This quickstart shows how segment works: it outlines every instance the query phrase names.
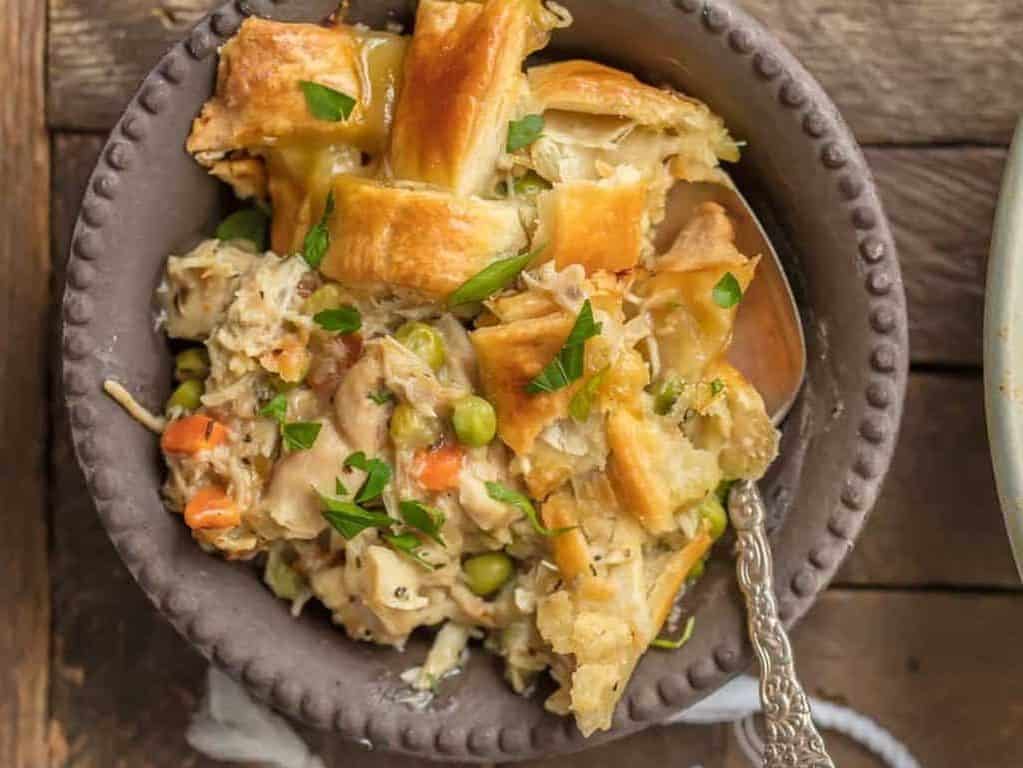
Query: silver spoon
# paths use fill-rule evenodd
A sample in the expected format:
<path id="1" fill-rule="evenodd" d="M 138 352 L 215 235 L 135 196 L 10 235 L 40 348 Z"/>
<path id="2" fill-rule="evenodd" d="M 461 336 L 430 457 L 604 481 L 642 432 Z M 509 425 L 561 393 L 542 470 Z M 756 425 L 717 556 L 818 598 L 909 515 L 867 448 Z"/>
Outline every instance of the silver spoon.
<path id="1" fill-rule="evenodd" d="M 734 189 L 715 184 L 677 184 L 668 202 L 669 214 L 658 235 L 659 245 L 671 243 L 688 214 L 700 203 L 714 201 L 726 209 L 735 224 L 737 248 L 744 254 L 763 256 L 756 277 L 745 294 L 736 322 L 729 358 L 759 390 L 774 424 L 779 425 L 791 408 L 801 388 L 806 366 L 806 347 L 798 310 L 779 258 L 747 201 Z M 765 768 L 835 768 L 811 717 L 807 696 L 796 676 L 791 645 L 781 621 L 773 588 L 772 556 L 765 528 L 765 508 L 755 483 L 742 480 L 734 485 L 729 498 L 729 516 L 737 536 L 737 578 L 746 603 L 748 632 L 760 665 L 760 695 L 766 726 Z"/>

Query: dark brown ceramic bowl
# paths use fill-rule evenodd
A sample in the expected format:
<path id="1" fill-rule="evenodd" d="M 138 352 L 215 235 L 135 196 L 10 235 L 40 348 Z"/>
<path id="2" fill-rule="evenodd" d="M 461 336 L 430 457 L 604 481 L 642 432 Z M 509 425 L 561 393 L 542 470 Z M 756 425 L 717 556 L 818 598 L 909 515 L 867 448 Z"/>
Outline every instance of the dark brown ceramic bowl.
<path id="1" fill-rule="evenodd" d="M 587 745 L 570 720 L 544 713 L 541 697 L 519 698 L 504 684 L 498 663 L 477 651 L 463 674 L 446 683 L 436 705 L 420 713 L 397 701 L 400 671 L 422 660 L 429 640 L 418 637 L 404 654 L 350 641 L 316 609 L 295 621 L 249 569 L 202 553 L 178 518 L 167 513 L 160 502 L 161 463 L 155 438 L 101 393 L 105 377 L 121 380 L 150 407 L 158 408 L 169 391 L 170 357 L 165 340 L 154 329 L 151 299 L 168 252 L 188 248 L 219 219 L 224 194 L 182 149 L 189 125 L 213 87 L 217 48 L 251 12 L 292 20 L 319 20 L 337 6 L 336 0 L 226 3 L 156 65 L 118 123 L 91 179 L 74 235 L 64 306 L 64 381 L 78 456 L 101 517 L 129 569 L 160 610 L 196 647 L 257 694 L 291 715 L 381 748 L 441 759 L 499 761 L 580 749 Z M 863 157 L 830 100 L 777 40 L 727 0 L 561 0 L 575 15 L 575 25 L 554 37 L 557 54 L 585 55 L 623 67 L 654 83 L 669 83 L 708 102 L 749 145 L 735 175 L 767 224 L 790 274 L 806 327 L 810 363 L 805 390 L 786 423 L 781 458 L 764 485 L 772 516 L 777 588 L 784 618 L 790 625 L 808 609 L 853 545 L 890 462 L 903 402 L 908 354 L 903 286 L 889 228 Z M 591 739 L 594 744 L 656 723 L 708 694 L 751 662 L 742 608 L 726 551 L 720 553 L 687 601 L 698 617 L 694 639 L 678 653 L 652 652 L 643 659 L 616 714 L 613 731 Z M 355 14 L 376 25 L 390 18 L 408 21 L 410 1 L 353 2 Z"/>

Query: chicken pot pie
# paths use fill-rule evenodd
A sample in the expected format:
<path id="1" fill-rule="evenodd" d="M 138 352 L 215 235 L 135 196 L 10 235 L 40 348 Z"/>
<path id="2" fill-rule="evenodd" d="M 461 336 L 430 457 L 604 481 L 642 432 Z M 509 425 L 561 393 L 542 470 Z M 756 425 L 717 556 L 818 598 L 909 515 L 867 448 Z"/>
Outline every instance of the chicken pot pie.
<path id="1" fill-rule="evenodd" d="M 168 466 L 165 500 L 209 552 L 260 564 L 268 588 L 298 611 L 315 597 L 352 639 L 403 648 L 414 630 L 435 629 L 432 651 L 405 678 L 412 687 L 429 692 L 457 669 L 473 639 L 504 660 L 509 685 L 525 694 L 545 671 L 558 686 L 545 706 L 575 719 L 584 735 L 610 727 L 613 712 L 642 654 L 683 631 L 671 609 L 728 524 L 721 502 L 732 480 L 760 477 L 777 452 L 778 437 L 754 388 L 726 361 L 731 329 L 759 255 L 739 253 L 727 213 L 712 204 L 696 209 L 671 249 L 658 253 L 652 239 L 672 184 L 726 179 L 717 163 L 737 159 L 737 145 L 706 105 L 586 60 L 527 67 L 525 58 L 570 20 L 563 8 L 535 0 L 422 0 L 411 38 L 344 25 L 316 26 L 248 19 L 222 50 L 216 92 L 196 119 L 187 146 L 198 161 L 248 201 L 191 253 L 170 256 L 158 294 L 163 328 L 177 349 L 174 390 L 163 418 L 149 416 Z"/>

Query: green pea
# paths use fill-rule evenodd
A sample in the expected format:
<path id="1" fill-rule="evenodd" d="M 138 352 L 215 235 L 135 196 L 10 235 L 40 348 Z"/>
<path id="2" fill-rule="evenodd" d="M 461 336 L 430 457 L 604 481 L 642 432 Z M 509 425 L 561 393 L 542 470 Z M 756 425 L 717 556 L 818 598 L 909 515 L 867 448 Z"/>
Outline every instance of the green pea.
<path id="1" fill-rule="evenodd" d="M 530 171 L 514 180 L 513 187 L 517 195 L 524 196 L 535 195 L 546 190 L 551 189 L 551 184 L 533 171 Z"/>
<path id="2" fill-rule="evenodd" d="M 395 407 L 390 422 L 390 434 L 396 444 L 403 447 L 416 448 L 428 446 L 436 442 L 441 437 L 441 426 L 439 420 L 423 414 L 407 403 L 401 403 Z"/>
<path id="3" fill-rule="evenodd" d="M 446 352 L 443 338 L 437 330 L 427 324 L 419 322 L 409 322 L 400 327 L 395 335 L 396 340 L 406 347 L 428 364 L 432 370 L 438 371 L 444 363 L 446 358 Z"/>
<path id="4" fill-rule="evenodd" d="M 340 308 L 346 301 L 341 287 L 335 283 L 326 283 L 311 294 L 305 301 L 303 305 L 303 310 L 306 314 L 315 315 L 323 311 Z"/>
<path id="5" fill-rule="evenodd" d="M 710 493 L 699 505 L 698 510 L 701 520 L 707 521 L 708 531 L 713 539 L 716 540 L 722 536 L 726 529 L 728 524 L 728 517 L 723 505 L 715 493 Z"/>
<path id="6" fill-rule="evenodd" d="M 176 407 L 189 411 L 197 409 L 201 404 L 201 398 L 204 393 L 204 384 L 201 380 L 195 379 L 190 379 L 183 382 L 177 387 L 168 400 L 166 406 L 168 411 Z"/>
<path id="7" fill-rule="evenodd" d="M 175 379 L 179 381 L 186 381 L 192 379 L 204 379 L 208 376 L 210 368 L 210 360 L 207 350 L 203 347 L 193 347 L 180 352 L 175 359 Z"/>
<path id="8" fill-rule="evenodd" d="M 488 401 L 478 396 L 471 395 L 460 399 L 454 403 L 453 424 L 458 440 L 467 446 L 480 447 L 489 444 L 495 436 L 497 423 L 495 410 Z"/>
<path id="9" fill-rule="evenodd" d="M 683 392 L 685 383 L 673 375 L 659 381 L 655 386 L 653 391 L 654 399 L 654 409 L 657 414 L 662 415 L 669 413 Z"/>
<path id="10" fill-rule="evenodd" d="M 491 552 L 469 558 L 463 564 L 463 569 L 468 587 L 475 594 L 481 597 L 486 597 L 492 595 L 508 582 L 514 572 L 514 566 L 510 557 L 503 552 Z"/>
<path id="11" fill-rule="evenodd" d="M 306 582 L 302 575 L 293 568 L 287 561 L 279 546 L 270 550 L 264 573 L 264 581 L 278 598 L 293 600 L 300 596 L 306 587 Z"/>

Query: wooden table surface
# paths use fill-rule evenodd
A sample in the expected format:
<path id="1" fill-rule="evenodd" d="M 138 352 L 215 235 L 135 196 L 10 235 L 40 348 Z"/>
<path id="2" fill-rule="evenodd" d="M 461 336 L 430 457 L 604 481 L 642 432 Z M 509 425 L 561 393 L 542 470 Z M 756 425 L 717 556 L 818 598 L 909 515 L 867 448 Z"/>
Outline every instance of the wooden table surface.
<path id="1" fill-rule="evenodd" d="M 981 326 L 986 260 L 994 202 L 1008 143 L 1023 97 L 1023 3 L 1007 0 L 743 0 L 744 5 L 776 31 L 829 90 L 864 145 L 896 231 L 909 298 L 913 369 L 900 444 L 887 487 L 854 554 L 794 637 L 801 670 L 811 693 L 871 715 L 907 744 L 927 768 L 1023 766 L 1023 596 L 1011 561 L 994 490 L 984 423 L 981 369 Z M 174 768 L 218 765 L 189 751 L 181 734 L 202 690 L 204 662 L 163 622 L 129 578 L 94 516 L 69 447 L 52 342 L 69 233 L 88 173 L 107 132 L 145 70 L 213 4 L 213 0 L 48 0 L 5 0 L 0 18 L 0 72 L 6 90 L 0 116 L 0 173 L 6 198 L 0 212 L 0 307 L 8 340 L 0 346 L 0 483 L 7 500 L 0 543 L 0 692 L 0 766 L 7 768 Z M 743 764 L 728 728 L 656 729 L 587 755 L 548 762 L 552 765 L 737 767 Z M 330 766 L 372 768 L 420 763 L 363 752 L 329 737 L 310 735 Z M 841 768 L 880 765 L 850 742 L 829 738 Z"/>

